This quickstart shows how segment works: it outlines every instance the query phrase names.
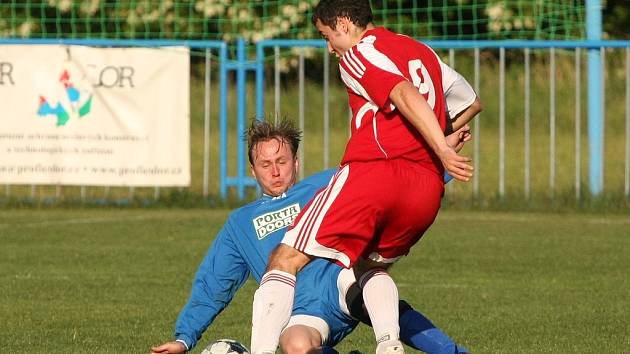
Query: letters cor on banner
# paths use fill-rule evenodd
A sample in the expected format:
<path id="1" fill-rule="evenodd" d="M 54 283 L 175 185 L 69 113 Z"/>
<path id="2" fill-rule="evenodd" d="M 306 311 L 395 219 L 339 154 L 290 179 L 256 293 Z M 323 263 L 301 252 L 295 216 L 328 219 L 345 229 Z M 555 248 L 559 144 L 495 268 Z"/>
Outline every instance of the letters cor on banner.
<path id="1" fill-rule="evenodd" d="M 34 46 L 0 45 L 0 184 L 17 184 L 107 185 L 112 186 L 186 186 L 190 184 L 190 98 L 189 86 L 190 68 L 189 49 L 184 47 L 148 48 L 101 48 L 53 45 Z"/>

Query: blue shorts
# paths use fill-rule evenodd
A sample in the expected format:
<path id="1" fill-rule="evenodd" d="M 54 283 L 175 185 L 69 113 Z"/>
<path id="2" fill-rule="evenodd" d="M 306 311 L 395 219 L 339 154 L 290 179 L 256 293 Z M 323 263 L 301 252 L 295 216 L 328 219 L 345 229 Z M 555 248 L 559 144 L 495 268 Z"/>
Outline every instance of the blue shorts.
<path id="1" fill-rule="evenodd" d="M 357 326 L 358 322 L 343 312 L 340 306 L 340 299 L 339 290 L 337 284 L 337 279 L 342 268 L 332 262 L 322 259 L 315 259 L 310 263 L 298 274 L 292 316 L 300 315 L 304 315 L 317 317 L 325 321 L 328 326 L 329 332 L 327 337 L 323 344 L 329 346 L 334 346 L 349 334 Z"/>

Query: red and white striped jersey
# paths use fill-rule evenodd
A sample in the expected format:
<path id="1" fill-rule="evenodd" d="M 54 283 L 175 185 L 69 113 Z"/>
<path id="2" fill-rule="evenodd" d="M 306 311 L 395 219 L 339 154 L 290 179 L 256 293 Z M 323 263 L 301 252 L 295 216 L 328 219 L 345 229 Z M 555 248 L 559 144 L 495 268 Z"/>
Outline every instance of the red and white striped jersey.
<path id="1" fill-rule="evenodd" d="M 341 77 L 347 88 L 349 103 L 352 113 L 351 136 L 347 144 L 342 163 L 383 159 L 402 158 L 420 162 L 440 174 L 444 173 L 442 164 L 419 133 L 395 107 L 388 98 L 393 87 L 404 80 L 411 82 L 425 98 L 435 113 L 443 130 L 445 129 L 445 108 L 440 61 L 431 48 L 409 37 L 394 33 L 381 27 L 367 31 L 359 43 L 350 49 L 341 57 L 339 65 Z"/>

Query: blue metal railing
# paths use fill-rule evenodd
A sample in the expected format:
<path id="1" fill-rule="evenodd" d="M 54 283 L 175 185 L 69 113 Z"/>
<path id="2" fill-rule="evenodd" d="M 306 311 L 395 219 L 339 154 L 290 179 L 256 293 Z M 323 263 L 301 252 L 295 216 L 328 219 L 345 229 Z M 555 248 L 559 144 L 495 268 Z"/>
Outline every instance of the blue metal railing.
<path id="1" fill-rule="evenodd" d="M 261 118 L 265 116 L 265 49 L 270 48 L 291 48 L 295 47 L 326 48 L 326 42 L 322 40 L 282 40 L 278 39 L 261 41 L 256 44 L 256 60 L 249 60 L 244 39 L 239 39 L 236 43 L 236 57 L 233 61 L 228 57 L 227 44 L 221 41 L 183 40 L 118 40 L 96 39 L 0 39 L 0 44 L 53 44 L 122 47 L 153 47 L 184 46 L 200 49 L 213 49 L 218 51 L 219 69 L 219 135 L 220 139 L 219 158 L 219 191 L 222 198 L 227 195 L 228 188 L 235 187 L 239 198 L 243 198 L 246 187 L 256 186 L 255 180 L 246 175 L 246 145 L 242 138 L 244 133 L 248 105 L 246 87 L 248 72 L 255 72 L 256 89 L 255 96 L 256 117 Z M 597 30 L 598 26 L 594 24 L 593 30 L 590 26 L 589 39 L 574 41 L 524 41 L 518 40 L 484 41 L 424 41 L 435 49 L 474 49 L 478 55 L 479 49 L 525 49 L 527 53 L 532 49 L 586 49 L 588 53 L 588 128 L 589 150 L 589 186 L 591 195 L 597 196 L 603 191 L 603 136 L 602 71 L 601 48 L 625 48 L 630 54 L 630 41 L 604 41 L 600 39 Z M 236 72 L 236 129 L 237 139 L 236 176 L 228 176 L 228 75 L 230 71 Z M 208 193 L 207 189 L 208 141 L 204 141 L 204 197 Z M 596 15 L 589 23 L 601 22 L 601 14 L 598 20 Z M 206 112 L 206 130 L 208 130 L 209 112 Z M 576 63 L 580 58 L 576 53 Z M 626 182 L 626 194 L 629 189 Z M 550 176 L 551 184 L 554 177 Z M 586 3 L 591 3 L 595 0 L 590 0 Z M 207 133 L 204 140 L 208 140 Z M 326 59 L 325 68 L 328 68 Z"/>
<path id="2" fill-rule="evenodd" d="M 478 41 L 425 41 L 423 42 L 436 49 L 476 49 L 476 53 L 481 49 L 500 49 L 503 53 L 504 49 L 550 49 L 552 63 L 555 49 L 575 49 L 573 50 L 584 49 L 588 50 L 589 63 L 588 80 L 588 130 L 589 152 L 589 186 L 591 195 L 596 196 L 601 195 L 603 188 L 603 119 L 602 88 L 602 65 L 600 52 L 604 48 L 630 48 L 630 41 L 617 40 L 613 41 L 605 41 L 598 39 L 567 41 L 536 41 L 510 40 L 492 41 L 488 40 Z M 264 40 L 256 44 L 257 63 L 256 76 L 256 110 L 258 117 L 263 116 L 265 109 L 264 97 L 265 93 L 264 61 L 266 48 L 291 48 L 295 47 L 326 48 L 326 42 L 322 40 Z M 550 183 L 552 194 L 554 188 L 555 166 L 551 165 Z M 551 154 L 554 154 L 553 143 L 556 132 L 552 132 Z M 555 117 L 550 117 L 551 130 L 555 125 Z M 551 98 L 552 111 L 550 115 L 554 115 L 553 109 L 555 101 Z M 552 165 L 555 157 L 552 155 L 551 163 Z M 579 185 L 576 192 L 579 196 Z M 504 180 L 501 176 L 499 184 Z M 498 193 L 502 194 L 501 187 Z"/>

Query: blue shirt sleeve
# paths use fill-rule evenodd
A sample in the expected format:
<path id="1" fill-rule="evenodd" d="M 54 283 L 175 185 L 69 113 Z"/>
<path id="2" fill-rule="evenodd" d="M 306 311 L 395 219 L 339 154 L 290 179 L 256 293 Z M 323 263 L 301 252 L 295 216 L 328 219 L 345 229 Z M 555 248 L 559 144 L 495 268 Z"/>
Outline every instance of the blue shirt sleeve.
<path id="1" fill-rule="evenodd" d="M 176 323 L 175 332 L 176 339 L 185 342 L 189 350 L 195 346 L 202 335 L 218 314 L 229 304 L 237 290 L 242 286 L 247 279 L 249 274 L 248 268 L 232 237 L 233 232 L 228 222 L 217 236 L 199 267 L 192 285 L 192 290 L 189 300 L 180 313 Z"/>
<path id="2" fill-rule="evenodd" d="M 447 174 L 449 173 L 445 171 L 444 174 L 444 184 L 446 184 L 450 182 L 453 178 L 450 174 Z"/>

